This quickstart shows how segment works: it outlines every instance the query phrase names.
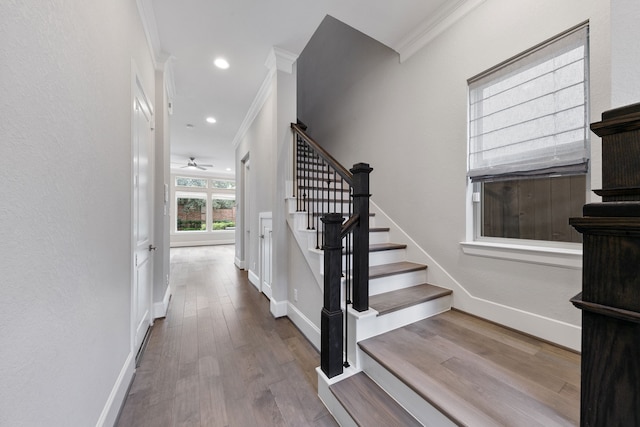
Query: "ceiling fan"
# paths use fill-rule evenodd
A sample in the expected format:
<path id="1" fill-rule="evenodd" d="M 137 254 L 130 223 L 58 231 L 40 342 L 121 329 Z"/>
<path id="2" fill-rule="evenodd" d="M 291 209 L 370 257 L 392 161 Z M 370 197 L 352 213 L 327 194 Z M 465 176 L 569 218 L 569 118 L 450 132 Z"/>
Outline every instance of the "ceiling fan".
<path id="1" fill-rule="evenodd" d="M 197 169 L 202 170 L 207 170 L 206 167 L 213 167 L 213 165 L 211 164 L 197 164 L 195 160 L 195 157 L 190 157 L 188 162 L 186 166 L 182 166 L 181 168 Z"/>

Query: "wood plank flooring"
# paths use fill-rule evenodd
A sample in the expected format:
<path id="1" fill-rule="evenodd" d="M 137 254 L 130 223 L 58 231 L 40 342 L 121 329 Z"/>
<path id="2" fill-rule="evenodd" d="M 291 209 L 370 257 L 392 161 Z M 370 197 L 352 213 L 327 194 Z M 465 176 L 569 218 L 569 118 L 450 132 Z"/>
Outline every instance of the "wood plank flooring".
<path id="1" fill-rule="evenodd" d="M 287 318 L 274 319 L 270 313 L 268 300 L 247 281 L 247 274 L 233 266 L 234 246 L 211 246 L 207 247 L 171 249 L 171 279 L 173 295 L 166 318 L 156 322 L 119 419 L 118 427 L 205 426 L 209 427 L 288 426 L 338 426 L 317 396 L 317 379 L 315 369 L 319 364 L 319 354 Z"/>
<path id="2" fill-rule="evenodd" d="M 450 417 L 457 425 L 480 426 L 571 426 L 579 424 L 580 355 L 457 311 L 449 311 L 358 343 L 363 350 L 421 396 Z"/>

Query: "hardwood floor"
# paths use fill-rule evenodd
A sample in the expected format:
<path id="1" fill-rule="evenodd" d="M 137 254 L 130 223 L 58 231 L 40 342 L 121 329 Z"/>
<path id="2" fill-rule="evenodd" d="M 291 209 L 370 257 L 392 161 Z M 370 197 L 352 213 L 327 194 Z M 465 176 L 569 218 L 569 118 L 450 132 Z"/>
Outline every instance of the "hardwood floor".
<path id="1" fill-rule="evenodd" d="M 268 300 L 249 283 L 246 272 L 237 269 L 233 263 L 235 246 L 212 246 L 207 247 L 171 249 L 171 280 L 173 293 L 166 319 L 155 321 L 148 345 L 120 416 L 118 427 L 208 426 L 338 426 L 317 396 L 317 381 L 315 369 L 320 363 L 319 354 L 287 318 L 274 319 L 270 313 Z"/>

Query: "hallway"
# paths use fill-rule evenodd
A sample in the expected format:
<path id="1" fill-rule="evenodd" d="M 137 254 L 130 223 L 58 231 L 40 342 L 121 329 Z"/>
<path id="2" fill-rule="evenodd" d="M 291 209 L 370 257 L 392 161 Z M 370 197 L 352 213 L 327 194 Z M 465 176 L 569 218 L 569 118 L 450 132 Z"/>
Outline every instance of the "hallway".
<path id="1" fill-rule="evenodd" d="M 317 381 L 315 369 L 319 364 L 319 354 L 287 318 L 275 319 L 270 315 L 268 300 L 248 281 L 246 272 L 237 269 L 233 264 L 234 246 L 171 248 L 171 275 L 172 297 L 166 318 L 156 320 L 148 345 L 121 413 L 118 427 L 207 426 L 247 427 L 252 426 L 333 426 L 337 425 L 317 396 Z"/>

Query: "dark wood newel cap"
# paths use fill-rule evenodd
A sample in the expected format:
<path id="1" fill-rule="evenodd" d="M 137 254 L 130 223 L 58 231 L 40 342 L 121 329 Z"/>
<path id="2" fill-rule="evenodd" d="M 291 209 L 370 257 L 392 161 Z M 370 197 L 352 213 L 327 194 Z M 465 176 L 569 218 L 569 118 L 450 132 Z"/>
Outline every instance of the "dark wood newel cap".
<path id="1" fill-rule="evenodd" d="M 593 123 L 591 125 L 591 130 L 596 134 L 601 137 L 614 134 L 636 130 L 640 129 L 640 103 L 630 105 L 606 111 L 602 113 L 602 121 Z"/>
<path id="2" fill-rule="evenodd" d="M 594 191 L 603 198 L 603 202 L 630 201 L 640 201 L 640 103 L 630 105 L 607 111 L 602 114 L 603 121 L 591 124 L 591 130 L 602 138 L 602 189 Z"/>

